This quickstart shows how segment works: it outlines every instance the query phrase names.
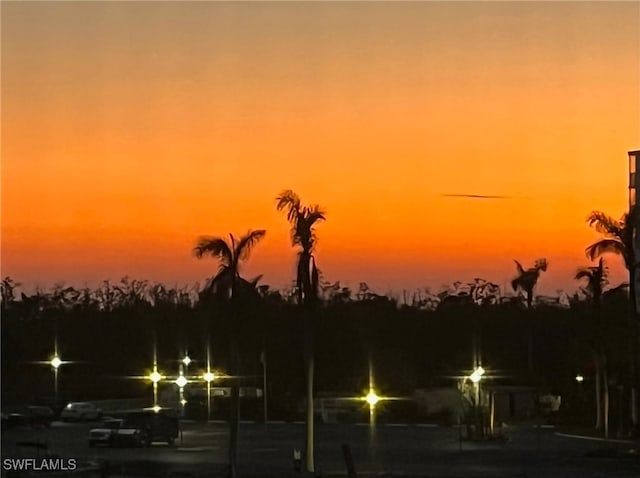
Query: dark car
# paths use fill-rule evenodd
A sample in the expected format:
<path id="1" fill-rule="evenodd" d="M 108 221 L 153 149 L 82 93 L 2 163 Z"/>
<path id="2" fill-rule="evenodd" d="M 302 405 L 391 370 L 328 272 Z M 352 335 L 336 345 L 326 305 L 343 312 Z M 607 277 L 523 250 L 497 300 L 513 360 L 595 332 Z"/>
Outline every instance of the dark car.
<path id="1" fill-rule="evenodd" d="M 124 419 L 110 419 L 105 421 L 101 427 L 90 430 L 88 442 L 91 447 L 98 445 L 102 445 L 115 447 L 119 446 L 124 447 L 128 446 L 139 447 L 149 444 L 148 438 L 146 432 L 138 427 L 128 424 Z"/>
<path id="2" fill-rule="evenodd" d="M 7 428 L 7 429 L 21 426 L 32 427 L 44 427 L 49 428 L 53 419 L 54 414 L 51 408 L 44 406 L 29 406 L 23 410 L 7 414 L 3 413 L 2 416 L 2 426 Z"/>
<path id="3" fill-rule="evenodd" d="M 128 426 L 137 428 L 145 432 L 148 443 L 157 442 L 165 442 L 172 446 L 179 434 L 179 420 L 176 412 L 172 409 L 142 409 L 144 410 L 134 411 L 119 415 L 126 422 Z"/>
<path id="4" fill-rule="evenodd" d="M 49 428 L 53 419 L 54 415 L 53 411 L 50 407 L 46 406 L 28 406 L 28 414 L 31 426 L 41 427 L 45 427 Z"/>

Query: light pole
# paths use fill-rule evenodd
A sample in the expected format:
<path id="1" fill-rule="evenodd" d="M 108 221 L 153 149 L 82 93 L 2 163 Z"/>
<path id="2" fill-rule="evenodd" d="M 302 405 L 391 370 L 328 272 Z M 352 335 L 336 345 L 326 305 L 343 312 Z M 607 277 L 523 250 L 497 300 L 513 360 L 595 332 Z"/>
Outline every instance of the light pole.
<path id="1" fill-rule="evenodd" d="M 263 349 L 260 356 L 260 360 L 263 366 L 263 405 L 264 423 L 266 427 L 268 421 L 267 414 L 267 366 L 266 347 L 263 346 Z"/>
<path id="2" fill-rule="evenodd" d="M 583 396 L 582 393 L 582 384 L 584 380 L 584 377 L 579 373 L 575 376 L 575 380 L 577 384 L 578 394 L 578 398 L 581 409 L 582 407 Z"/>
<path id="3" fill-rule="evenodd" d="M 368 393 L 363 397 L 369 407 L 369 436 L 370 458 L 373 466 L 376 467 L 375 439 L 376 429 L 375 431 L 376 417 L 376 406 L 380 400 L 380 398 L 376 392 L 374 382 L 372 351 L 370 349 L 368 362 L 369 368 L 369 388 Z"/>
<path id="4" fill-rule="evenodd" d="M 207 372 L 203 373 L 203 378 L 207 384 L 207 424 L 210 420 L 211 396 L 211 384 L 216 378 L 214 372 L 213 374 L 208 367 Z"/>
<path id="5" fill-rule="evenodd" d="M 50 361 L 50 364 L 54 372 L 54 401 L 56 407 L 58 403 L 58 371 L 63 362 L 56 352 Z"/>
<path id="6" fill-rule="evenodd" d="M 179 388 L 179 395 L 181 407 L 182 415 L 184 416 L 186 401 L 184 397 L 184 388 L 188 383 L 188 379 L 184 375 L 182 369 L 181 369 L 178 377 L 176 378 L 175 383 Z"/>
<path id="7" fill-rule="evenodd" d="M 152 382 L 153 386 L 153 396 L 154 398 L 153 403 L 153 407 L 156 408 L 158 407 L 158 383 L 162 380 L 162 375 L 158 372 L 157 368 L 157 364 L 154 364 L 153 371 L 149 374 L 148 379 Z"/>
<path id="8" fill-rule="evenodd" d="M 473 384 L 474 390 L 474 400 L 476 420 L 476 434 L 480 432 L 480 437 L 483 434 L 480 411 L 480 383 L 485 372 L 482 366 L 477 366 L 469 377 Z"/>
<path id="9" fill-rule="evenodd" d="M 185 368 L 185 372 L 188 372 L 188 367 L 192 362 L 192 360 L 187 353 L 185 355 L 182 360 L 182 364 L 183 364 Z"/>

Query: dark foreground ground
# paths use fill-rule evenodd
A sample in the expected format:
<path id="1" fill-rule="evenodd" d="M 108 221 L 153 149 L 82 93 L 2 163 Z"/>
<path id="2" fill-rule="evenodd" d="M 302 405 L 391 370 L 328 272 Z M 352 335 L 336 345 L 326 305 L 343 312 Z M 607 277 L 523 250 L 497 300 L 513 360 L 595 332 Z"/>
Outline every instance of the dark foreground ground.
<path id="1" fill-rule="evenodd" d="M 318 424 L 316 442 L 316 474 L 307 476 L 347 476 L 342 450 L 342 444 L 349 444 L 358 477 L 373 476 L 396 476 L 442 478 L 480 477 L 485 478 L 640 478 L 640 456 L 628 452 L 632 447 L 629 443 L 605 442 L 558 436 L 554 428 L 536 428 L 529 426 L 507 428 L 504 432 L 506 439 L 483 442 L 461 441 L 460 428 L 411 425 L 378 425 L 373 430 L 367 425 L 336 425 Z M 225 476 L 228 440 L 227 425 L 223 423 L 183 423 L 182 436 L 173 447 L 163 444 L 155 444 L 148 448 L 89 448 L 87 440 L 89 429 L 98 425 L 84 423 L 72 424 L 55 422 L 50 429 L 17 428 L 2 431 L 2 464 L 8 458 L 39 458 L 46 455 L 74 459 L 83 466 L 87 464 L 86 472 L 72 476 L 101 476 L 92 466 L 98 464 L 108 465 L 102 476 L 179 477 L 208 477 Z M 304 425 L 279 423 L 261 424 L 244 423 L 240 425 L 239 458 L 241 477 L 281 477 L 306 476 L 293 470 L 293 453 L 295 449 L 303 450 Z M 3 465 L 2 476 L 40 476 L 44 478 L 49 474 L 42 472 L 11 474 Z M 48 443 L 48 451 L 17 444 L 41 441 Z"/>

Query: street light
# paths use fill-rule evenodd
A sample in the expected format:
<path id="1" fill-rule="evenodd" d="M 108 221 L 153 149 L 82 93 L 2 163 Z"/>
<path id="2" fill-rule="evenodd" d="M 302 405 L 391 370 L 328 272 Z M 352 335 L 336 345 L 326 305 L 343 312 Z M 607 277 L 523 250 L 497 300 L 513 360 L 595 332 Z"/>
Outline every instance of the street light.
<path id="1" fill-rule="evenodd" d="M 50 365 L 52 366 L 54 373 L 54 402 L 57 407 L 58 401 L 58 371 L 63 362 L 60 358 L 56 352 L 50 361 Z"/>
<path id="2" fill-rule="evenodd" d="M 188 381 L 186 377 L 181 373 L 175 381 L 176 385 L 178 385 L 179 388 L 182 389 L 187 385 Z"/>
<path id="3" fill-rule="evenodd" d="M 180 403 L 182 407 L 182 412 L 184 415 L 184 409 L 186 402 L 185 398 L 184 397 L 184 388 L 187 384 L 188 383 L 188 379 L 183 375 L 183 371 L 181 369 L 179 375 L 174 382 L 179 388 L 179 393 Z"/>
<path id="4" fill-rule="evenodd" d="M 158 407 L 158 383 L 163 379 L 162 375 L 158 372 L 157 368 L 157 364 L 154 363 L 153 370 L 148 376 L 149 380 L 153 383 L 154 407 Z"/>
<path id="5" fill-rule="evenodd" d="M 472 373 L 469 378 L 475 384 L 479 383 L 485 373 L 485 370 L 480 366 L 478 366 Z"/>
<path id="6" fill-rule="evenodd" d="M 370 389 L 369 393 L 365 396 L 365 401 L 369 404 L 371 411 L 375 407 L 378 402 L 379 402 L 380 398 L 376 393 L 374 389 Z"/>
<path id="7" fill-rule="evenodd" d="M 60 356 L 55 355 L 51 360 L 50 363 L 53 368 L 57 370 L 60 366 L 62 364 L 62 360 L 58 357 Z"/>
<path id="8" fill-rule="evenodd" d="M 189 354 L 185 354 L 184 359 L 183 357 L 182 362 L 185 366 L 186 367 L 188 367 L 192 361 L 192 359 L 187 355 Z"/>
<path id="9" fill-rule="evenodd" d="M 584 377 L 580 374 L 577 374 L 575 378 L 576 382 L 580 383 L 579 384 L 583 382 L 584 381 Z"/>
<path id="10" fill-rule="evenodd" d="M 481 422 L 480 407 L 480 383 L 482 379 L 485 374 L 485 370 L 481 366 L 477 366 L 473 371 L 469 377 L 469 378 L 473 384 L 474 392 L 474 400 L 476 420 L 476 433 L 480 432 L 483 433 Z"/>
<path id="11" fill-rule="evenodd" d="M 210 370 L 208 365 L 207 371 L 203 374 L 203 378 L 207 384 L 207 423 L 210 419 L 210 415 L 211 395 L 211 384 L 216 378 L 215 374 Z"/>

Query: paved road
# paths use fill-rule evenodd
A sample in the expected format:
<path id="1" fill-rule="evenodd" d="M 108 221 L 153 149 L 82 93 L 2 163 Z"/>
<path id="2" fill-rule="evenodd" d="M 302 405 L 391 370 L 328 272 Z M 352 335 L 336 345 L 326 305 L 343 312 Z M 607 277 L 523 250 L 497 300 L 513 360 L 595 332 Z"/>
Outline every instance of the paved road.
<path id="1" fill-rule="evenodd" d="M 461 441 L 458 428 L 443 427 L 378 425 L 372 430 L 369 426 L 319 424 L 317 428 L 316 455 L 316 468 L 326 476 L 346 474 L 341 448 L 342 443 L 349 444 L 359 476 L 375 474 L 379 476 L 469 477 L 498 478 L 508 477 L 533 478 L 640 478 L 640 460 L 623 453 L 630 447 L 623 444 L 610 444 L 557 436 L 554 429 L 535 429 L 531 427 L 510 428 L 505 432 L 509 440 L 480 443 Z M 157 476 L 185 471 L 197 476 L 222 476 L 227 454 L 227 425 L 222 423 L 203 424 L 183 423 L 182 438 L 172 447 L 165 444 L 156 444 L 148 448 L 90 448 L 87 441 L 88 431 L 97 424 L 54 423 L 51 429 L 14 429 L 3 432 L 2 457 L 37 457 L 37 450 L 16 446 L 17 442 L 28 440 L 47 440 L 51 454 L 79 460 L 104 460 L 114 465 L 120 465 L 120 475 L 136 475 Z M 301 424 L 244 424 L 240 426 L 239 455 L 241 476 L 292 477 L 293 449 L 303 449 L 305 427 Z M 589 452 L 602 449 L 616 451 L 616 456 L 588 457 Z"/>

